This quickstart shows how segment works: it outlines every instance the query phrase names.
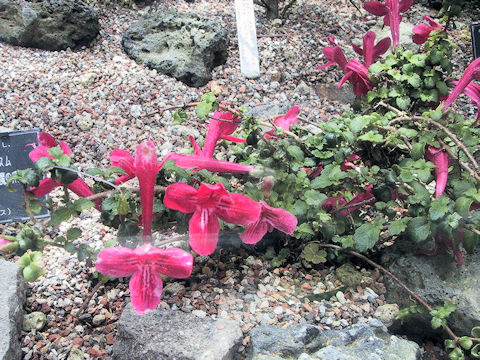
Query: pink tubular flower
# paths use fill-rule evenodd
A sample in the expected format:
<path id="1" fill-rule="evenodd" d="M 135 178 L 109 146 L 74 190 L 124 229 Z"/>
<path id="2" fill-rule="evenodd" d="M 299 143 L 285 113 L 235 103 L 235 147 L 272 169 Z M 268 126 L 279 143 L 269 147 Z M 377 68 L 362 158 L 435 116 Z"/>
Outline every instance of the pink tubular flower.
<path id="1" fill-rule="evenodd" d="M 241 121 L 241 119 L 236 115 L 228 111 L 223 111 L 222 109 L 215 111 L 208 126 L 208 131 L 206 136 L 203 150 L 203 154 L 205 157 L 212 158 L 217 142 L 221 139 L 227 140 L 233 142 L 246 142 L 246 140 L 231 136 L 231 135 L 237 128 Z"/>
<path id="2" fill-rule="evenodd" d="M 424 156 L 426 160 L 431 162 L 436 165 L 435 172 L 436 188 L 435 186 L 435 199 L 442 195 L 446 187 L 448 176 L 449 159 L 447 154 L 443 149 L 439 149 L 432 146 L 429 146 Z"/>
<path id="3" fill-rule="evenodd" d="M 132 155 L 128 151 L 120 149 L 114 149 L 110 156 L 110 160 L 113 166 L 121 168 L 127 174 L 115 179 L 115 184 L 120 184 L 132 179 L 136 176 L 135 172 L 134 163 L 134 159 Z"/>
<path id="4" fill-rule="evenodd" d="M 436 22 L 434 19 L 428 16 L 424 16 L 423 19 L 428 21 L 430 25 L 424 24 L 420 24 L 414 27 L 413 30 L 414 35 L 412 37 L 412 41 L 417 44 L 421 44 L 425 43 L 428 39 L 432 31 L 439 30 L 443 31 L 444 27 Z"/>
<path id="5" fill-rule="evenodd" d="M 8 236 L 8 240 L 6 235 L 5 237 L 1 236 L 0 236 L 0 253 L 9 253 L 14 251 L 14 249 L 9 247 L 12 245 L 14 245 L 13 243 L 15 238 L 13 237 Z M 5 249 L 2 248 L 6 247 L 5 248 Z"/>
<path id="6" fill-rule="evenodd" d="M 272 232 L 274 228 L 288 234 L 293 234 L 297 225 L 297 218 L 289 212 L 281 208 L 275 208 L 270 206 L 263 201 L 260 200 L 261 210 L 258 220 L 253 223 L 246 225 L 245 232 L 240 235 L 242 241 L 247 244 L 254 244 L 261 240 L 267 232 Z"/>
<path id="7" fill-rule="evenodd" d="M 448 108 L 473 80 L 480 78 L 480 58 L 475 59 L 467 68 L 461 78 L 457 83 L 455 87 L 449 95 L 444 105 L 443 110 L 444 112 Z"/>
<path id="8" fill-rule="evenodd" d="M 402 18 L 400 14 L 407 11 L 413 4 L 413 0 L 385 0 L 385 4 L 378 1 L 368 1 L 363 4 L 366 11 L 376 16 L 383 16 L 384 24 L 390 27 L 393 43 L 393 47 L 399 46 L 399 31 L 400 23 Z"/>
<path id="9" fill-rule="evenodd" d="M 226 161 L 217 160 L 206 157 L 202 155 L 186 155 L 173 153 L 169 153 L 161 163 L 162 167 L 166 161 L 171 160 L 175 162 L 178 167 L 186 169 L 199 169 L 197 170 L 205 169 L 212 172 L 231 173 L 244 173 L 249 172 L 255 169 L 255 167 L 251 165 L 240 164 L 232 162 Z"/>
<path id="10" fill-rule="evenodd" d="M 352 45 L 355 52 L 360 55 L 363 55 L 364 59 L 364 65 L 367 69 L 373 62 L 373 61 L 381 57 L 388 49 L 390 47 L 391 41 L 388 37 L 381 40 L 375 46 L 374 44 L 376 36 L 375 32 L 369 31 L 363 38 L 363 49 L 356 45 Z"/>
<path id="11" fill-rule="evenodd" d="M 154 247 L 148 243 L 134 250 L 123 247 L 117 247 L 107 248 L 101 251 L 98 255 L 96 265 L 96 269 L 101 273 L 109 276 L 118 277 L 124 277 L 131 276 L 129 286 L 132 305 L 138 314 L 144 314 L 146 310 L 154 309 L 158 304 L 160 300 L 163 286 L 161 278 L 159 274 L 163 274 L 175 278 L 185 278 L 189 277 L 192 271 L 193 263 L 193 256 L 189 253 L 179 248 L 159 249 Z"/>
<path id="12" fill-rule="evenodd" d="M 478 120 L 480 117 L 480 85 L 477 84 L 473 82 L 471 82 L 467 84 L 463 90 L 463 93 L 468 96 L 471 100 L 471 104 L 476 104 L 478 108 L 477 112 L 476 117 Z M 452 81 L 451 84 L 457 85 L 460 81 Z"/>
<path id="13" fill-rule="evenodd" d="M 157 156 L 154 143 L 151 141 L 146 141 L 146 142 L 139 144 L 136 151 L 133 166 L 134 164 L 135 173 L 138 179 L 140 188 L 140 195 L 142 211 L 143 237 L 144 242 L 150 241 L 152 233 L 153 208 L 154 190 L 157 174 L 161 167 L 157 160 Z"/>
<path id="14" fill-rule="evenodd" d="M 239 194 L 229 194 L 222 183 L 218 183 L 214 185 L 201 184 L 198 189 L 184 183 L 177 183 L 171 185 L 166 188 L 164 199 L 164 205 L 168 208 L 176 210 L 185 213 L 194 213 L 189 222 L 189 231 L 190 245 L 194 251 L 203 256 L 212 254 L 215 249 L 218 241 L 218 235 L 220 227 L 218 219 L 235 224 L 246 225 L 256 221 L 260 215 L 260 205 L 246 196 Z"/>
<path id="15" fill-rule="evenodd" d="M 38 146 L 35 146 L 33 150 L 30 151 L 29 156 L 33 162 L 37 162 L 40 158 L 45 157 L 52 159 L 54 158 L 48 151 L 50 148 L 58 146 L 62 149 L 65 155 L 71 156 L 71 151 L 68 145 L 64 142 L 57 143 L 53 136 L 44 132 L 40 132 L 37 136 Z M 53 189 L 62 185 L 58 180 L 54 180 L 50 178 L 45 178 L 40 181 L 39 186 L 30 188 L 29 191 L 33 192 L 35 197 L 40 197 L 46 195 L 52 191 Z M 94 194 L 90 187 L 80 178 L 78 178 L 66 187 L 79 196 L 84 197 L 90 196 Z M 97 201 L 97 208 L 99 208 L 101 202 Z"/>
<path id="16" fill-rule="evenodd" d="M 291 125 L 295 124 L 298 120 L 298 115 L 301 109 L 299 105 L 294 105 L 284 116 L 278 117 L 273 121 L 274 125 L 287 131 L 289 131 Z M 275 134 L 275 128 L 263 134 L 266 139 L 278 138 L 279 136 Z M 282 135 L 285 136 L 285 134 Z"/>

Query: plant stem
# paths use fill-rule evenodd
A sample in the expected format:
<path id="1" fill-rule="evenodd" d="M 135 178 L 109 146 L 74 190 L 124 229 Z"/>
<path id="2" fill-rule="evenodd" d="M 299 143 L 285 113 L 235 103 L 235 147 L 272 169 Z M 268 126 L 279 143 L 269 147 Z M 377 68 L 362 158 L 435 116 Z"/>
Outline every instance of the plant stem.
<path id="1" fill-rule="evenodd" d="M 95 294 L 100 288 L 100 287 L 104 285 L 105 284 L 100 281 L 99 281 L 92 290 L 79 309 L 79 310 L 76 315 L 77 318 L 81 316 L 88 305 L 90 301 Z"/>
<path id="2" fill-rule="evenodd" d="M 337 213 L 344 210 L 351 208 L 368 204 L 375 200 L 375 199 L 373 196 L 372 198 L 365 200 L 364 200 L 360 202 L 348 205 L 346 205 L 342 207 L 335 210 L 334 213 Z"/>
<path id="3" fill-rule="evenodd" d="M 392 273 L 382 266 L 374 262 L 364 255 L 352 250 L 343 248 L 341 246 L 330 244 L 318 243 L 320 247 L 325 247 L 334 249 L 344 251 L 348 253 L 361 259 L 387 275 L 400 285 L 406 292 L 414 298 L 430 312 L 430 311 L 434 310 L 426 301 L 414 292 L 408 288 L 405 284 Z M 458 336 L 447 326 L 444 328 L 448 334 L 455 342 L 458 340 Z"/>
<path id="4" fill-rule="evenodd" d="M 104 183 L 112 187 L 118 191 L 122 192 L 122 189 L 113 183 L 105 180 L 97 176 L 92 175 L 88 174 L 88 173 L 73 169 L 54 165 L 55 166 L 50 166 L 47 168 L 60 169 L 70 171 L 77 173 L 77 175 L 81 175 L 92 178 L 97 181 L 100 182 Z"/>
<path id="5" fill-rule="evenodd" d="M 90 201 L 94 201 L 96 200 L 105 198 L 115 194 L 116 190 L 110 190 L 95 194 L 85 198 L 86 199 Z M 155 186 L 154 190 L 156 194 L 157 193 L 164 193 L 165 191 L 165 187 L 161 186 Z M 134 187 L 136 188 L 129 188 L 127 189 L 135 193 L 140 193 L 140 188 L 138 187 Z"/>

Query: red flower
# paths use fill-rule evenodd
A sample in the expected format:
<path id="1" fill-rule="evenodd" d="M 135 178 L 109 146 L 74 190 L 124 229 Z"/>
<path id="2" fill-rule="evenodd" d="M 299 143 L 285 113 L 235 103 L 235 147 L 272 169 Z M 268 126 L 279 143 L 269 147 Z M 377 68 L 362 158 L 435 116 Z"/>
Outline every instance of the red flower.
<path id="1" fill-rule="evenodd" d="M 14 251 L 18 245 L 15 241 L 15 237 L 7 236 L 3 235 L 5 236 L 0 236 L 0 253 L 10 253 Z"/>
<path id="2" fill-rule="evenodd" d="M 480 79 L 480 58 L 475 59 L 467 68 L 461 78 L 457 83 L 455 87 L 449 95 L 444 105 L 443 110 L 444 111 L 452 104 L 461 93 L 465 91 L 468 85 L 472 83 L 473 80 Z"/>
<path id="3" fill-rule="evenodd" d="M 448 176 L 449 159 L 447 154 L 443 149 L 439 149 L 432 146 L 429 146 L 424 156 L 426 160 L 431 162 L 436 165 L 435 172 L 436 183 L 435 194 L 435 199 L 438 199 L 439 196 L 442 195 L 446 187 Z"/>
<path id="4" fill-rule="evenodd" d="M 154 247 L 150 244 L 146 244 L 134 250 L 123 247 L 113 247 L 102 250 L 98 255 L 96 265 L 96 269 L 101 273 L 109 276 L 118 277 L 124 277 L 131 276 L 129 286 L 132 305 L 138 314 L 144 314 L 146 310 L 154 309 L 159 303 L 163 288 L 162 280 L 159 274 L 163 274 L 175 278 L 185 278 L 189 277 L 192 271 L 193 263 L 193 256 L 189 253 L 179 248 L 159 249 Z"/>
<path id="5" fill-rule="evenodd" d="M 37 162 L 40 158 L 45 157 L 52 159 L 55 159 L 48 151 L 48 149 L 58 146 L 62 149 L 65 155 L 71 156 L 71 151 L 68 145 L 64 142 L 57 143 L 53 136 L 44 132 L 40 132 L 37 136 L 38 146 L 34 146 L 34 149 L 30 151 L 29 156 L 33 162 Z M 35 197 L 40 197 L 46 195 L 52 191 L 53 189 L 62 185 L 58 180 L 54 180 L 50 178 L 45 178 L 40 181 L 39 186 L 30 188 L 29 191 L 33 192 Z M 66 187 L 79 196 L 84 197 L 90 196 L 94 194 L 90 187 L 80 178 L 78 178 Z M 101 203 L 99 200 L 96 204 L 98 209 Z"/>
<path id="6" fill-rule="evenodd" d="M 229 194 L 222 183 L 218 183 L 214 185 L 201 184 L 198 189 L 184 183 L 176 183 L 167 187 L 165 192 L 164 203 L 166 207 L 186 213 L 194 213 L 189 222 L 189 235 L 191 248 L 201 255 L 210 255 L 215 250 L 218 240 L 218 235 L 220 227 L 218 219 L 235 224 L 246 225 L 256 221 L 260 215 L 260 205 L 246 196 L 239 194 Z"/>
<path id="7" fill-rule="evenodd" d="M 385 25 L 390 27 L 393 43 L 393 47 L 399 46 L 399 31 L 400 23 L 402 18 L 400 14 L 407 11 L 413 4 L 413 0 L 385 0 L 385 4 L 378 1 L 368 1 L 364 3 L 364 8 L 369 12 L 374 15 L 379 16 L 384 16 L 383 20 Z"/>
<path id="8" fill-rule="evenodd" d="M 175 162 L 178 167 L 186 169 L 205 169 L 212 172 L 231 173 L 242 173 L 249 172 L 255 169 L 255 167 L 251 165 L 240 164 L 232 162 L 226 161 L 217 160 L 206 157 L 203 155 L 185 155 L 183 154 L 169 153 L 161 163 L 162 167 L 166 161 L 171 160 Z"/>
<path id="9" fill-rule="evenodd" d="M 287 131 L 289 131 L 291 125 L 295 124 L 298 120 L 298 115 L 300 111 L 300 106 L 294 105 L 284 116 L 278 117 L 273 121 L 274 125 Z M 279 136 L 275 134 L 275 128 L 263 134 L 266 139 L 278 138 Z M 282 135 L 285 136 L 285 134 Z"/>
<path id="10" fill-rule="evenodd" d="M 364 59 L 364 64 L 367 69 L 373 62 L 375 60 L 381 57 L 388 49 L 390 47 L 391 41 L 388 37 L 381 40 L 375 46 L 374 44 L 376 36 L 375 32 L 369 31 L 363 38 L 363 49 L 356 45 L 352 45 L 355 52 L 360 55 L 363 55 Z"/>
<path id="11" fill-rule="evenodd" d="M 245 232 L 240 235 L 240 237 L 245 244 L 254 244 L 261 240 L 264 235 L 268 232 L 272 232 L 274 228 L 288 234 L 293 234 L 297 225 L 297 218 L 289 212 L 281 208 L 275 208 L 270 206 L 263 201 L 260 201 L 261 208 L 261 212 L 258 220 L 253 223 L 246 225 Z"/>
<path id="12" fill-rule="evenodd" d="M 120 149 L 114 149 L 110 156 L 110 160 L 113 166 L 121 168 L 122 170 L 126 172 L 126 175 L 123 175 L 115 179 L 115 184 L 120 184 L 125 182 L 135 177 L 134 159 L 132 155 L 128 151 Z"/>
<path id="13" fill-rule="evenodd" d="M 432 31 L 439 30 L 443 31 L 444 27 L 436 22 L 434 19 L 428 16 L 423 16 L 424 20 L 427 20 L 430 24 L 431 25 L 424 24 L 420 24 L 414 27 L 413 30 L 414 35 L 412 37 L 412 41 L 417 44 L 421 44 L 425 43 L 428 39 Z"/>

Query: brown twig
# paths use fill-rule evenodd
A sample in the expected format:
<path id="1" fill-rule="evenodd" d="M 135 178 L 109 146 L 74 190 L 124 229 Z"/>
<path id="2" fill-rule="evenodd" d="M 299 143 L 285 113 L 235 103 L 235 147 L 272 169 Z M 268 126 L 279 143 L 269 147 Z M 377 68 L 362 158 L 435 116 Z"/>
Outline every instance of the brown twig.
<path id="1" fill-rule="evenodd" d="M 348 205 L 346 205 L 333 211 L 333 213 L 337 213 L 344 210 L 351 208 L 368 204 L 375 200 L 374 198 L 369 198 L 371 199 L 364 200 L 360 202 Z"/>
<path id="2" fill-rule="evenodd" d="M 181 108 L 192 107 L 196 106 L 200 103 L 198 102 L 194 102 L 192 103 L 184 103 L 180 105 L 175 105 L 158 110 L 155 111 L 147 114 L 144 116 L 142 117 L 148 117 L 157 114 L 161 114 L 166 111 L 173 110 Z"/>
<path id="3" fill-rule="evenodd" d="M 318 243 L 320 247 L 325 247 L 332 248 L 338 250 L 344 251 L 361 259 L 387 275 L 391 278 L 403 288 L 408 294 L 414 298 L 430 312 L 434 309 L 422 298 L 414 292 L 407 287 L 403 282 L 392 273 L 385 268 L 371 260 L 367 257 L 355 251 L 348 249 L 342 248 L 341 246 L 330 244 Z M 458 341 L 458 336 L 447 326 L 445 326 L 445 329 L 448 334 L 454 341 Z"/>
<path id="4" fill-rule="evenodd" d="M 99 281 L 92 290 L 90 294 L 88 296 L 84 301 L 79 309 L 79 310 L 76 315 L 77 318 L 81 316 L 85 310 L 88 305 L 90 301 L 98 290 L 100 289 L 100 287 L 104 285 L 104 283 L 100 281 Z"/>

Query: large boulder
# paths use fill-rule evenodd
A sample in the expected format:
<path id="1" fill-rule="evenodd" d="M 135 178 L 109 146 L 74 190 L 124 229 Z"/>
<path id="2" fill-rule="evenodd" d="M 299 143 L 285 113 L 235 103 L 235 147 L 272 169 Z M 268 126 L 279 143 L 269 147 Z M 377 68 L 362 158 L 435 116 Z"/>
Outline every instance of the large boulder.
<path id="1" fill-rule="evenodd" d="M 20 360 L 22 356 L 21 346 L 18 340 L 22 326 L 23 320 L 23 305 L 25 301 L 25 293 L 26 287 L 22 276 L 17 265 L 13 263 L 0 259 L 0 350 L 0 360 Z"/>
<path id="2" fill-rule="evenodd" d="M 38 2 L 27 2 L 11 0 L 0 0 L 0 41 L 19 46 L 31 47 L 54 51 L 63 50 L 89 44 L 99 32 L 98 12 L 80 0 L 46 0 Z"/>
<path id="3" fill-rule="evenodd" d="M 293 326 L 286 329 L 279 329 L 269 326 L 260 326 L 255 328 L 250 331 L 252 347 L 249 359 L 254 360 L 353 360 L 419 360 L 421 355 L 419 346 L 415 343 L 389 334 L 383 324 L 377 320 L 370 320 L 369 324 L 356 324 L 341 330 L 322 330 L 315 326 L 306 324 Z"/>
<path id="4" fill-rule="evenodd" d="M 432 306 L 443 305 L 445 301 L 449 300 L 455 304 L 458 309 L 448 317 L 449 326 L 459 335 L 469 335 L 472 327 L 480 325 L 480 294 L 479 290 L 480 278 L 480 250 L 472 255 L 466 255 L 463 266 L 458 266 L 451 255 L 443 254 L 438 254 L 434 256 L 413 255 L 393 249 L 383 255 L 382 261 L 385 266 L 402 281 L 405 285 L 424 299 Z M 414 314 L 394 324 L 392 331 L 404 333 L 422 338 L 436 336 L 437 332 L 433 332 L 430 323 L 430 315 Z M 390 303 L 396 303 L 402 308 L 413 305 L 413 301 L 401 286 L 386 276 L 385 283 L 387 289 L 386 300 Z"/>
<path id="5" fill-rule="evenodd" d="M 136 314 L 130 303 L 124 310 L 118 323 L 118 330 L 113 351 L 113 360 L 166 360 L 171 359 L 194 360 L 231 360 L 242 340 L 242 332 L 238 324 L 234 321 L 222 319 L 214 320 L 205 316 L 204 311 L 198 314 L 178 311 L 158 309 L 148 312 L 142 316 Z"/>
<path id="6" fill-rule="evenodd" d="M 227 57 L 228 37 L 227 28 L 220 19 L 205 18 L 196 14 L 179 12 L 173 9 L 167 9 L 145 16 L 127 29 L 123 35 L 122 42 L 125 52 L 138 63 L 156 70 L 161 73 L 175 78 L 192 87 L 200 87 L 208 83 L 211 79 L 211 72 L 213 68 L 226 62 Z"/>

